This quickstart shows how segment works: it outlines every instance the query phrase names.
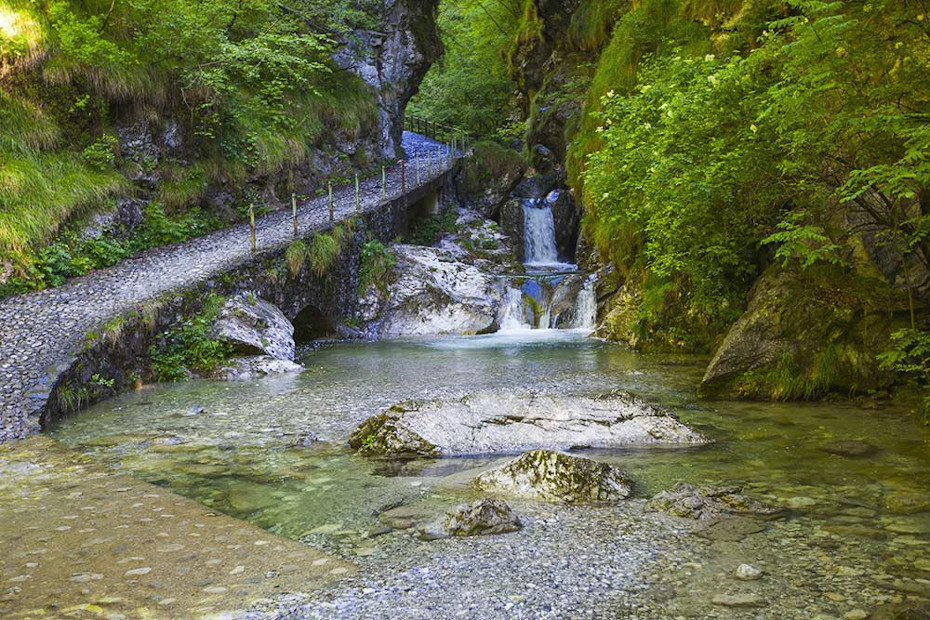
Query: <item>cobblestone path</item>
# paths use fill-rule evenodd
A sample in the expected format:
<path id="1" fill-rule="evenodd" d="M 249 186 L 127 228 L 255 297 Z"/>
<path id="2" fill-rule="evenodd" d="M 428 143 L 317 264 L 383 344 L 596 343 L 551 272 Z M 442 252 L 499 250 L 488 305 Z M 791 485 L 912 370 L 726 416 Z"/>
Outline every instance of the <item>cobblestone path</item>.
<path id="1" fill-rule="evenodd" d="M 60 287 L 0 300 L 0 442 L 21 438 L 40 431 L 38 417 L 46 402 L 56 377 L 68 367 L 85 342 L 86 334 L 104 323 L 170 291 L 185 289 L 242 265 L 251 259 L 248 223 L 245 223 L 176 245 L 154 249 L 109 268 L 74 279 Z M 294 239 L 290 209 L 259 218 L 256 225 L 258 250 L 283 248 Z M 361 187 L 363 212 L 375 211 L 401 195 L 401 164 L 396 164 L 387 171 L 387 201 L 382 200 L 381 176 L 364 180 Z M 435 163 L 440 144 L 411 132 L 405 132 L 403 143 L 407 161 L 432 153 L 432 175 L 421 165 L 421 186 L 439 177 L 450 169 L 451 164 L 444 160 L 441 170 Z M 309 200 L 298 207 L 299 234 L 302 238 L 329 225 L 328 197 Z M 336 221 L 355 214 L 354 184 L 334 188 Z M 418 187 L 415 167 L 407 163 L 407 191 Z"/>

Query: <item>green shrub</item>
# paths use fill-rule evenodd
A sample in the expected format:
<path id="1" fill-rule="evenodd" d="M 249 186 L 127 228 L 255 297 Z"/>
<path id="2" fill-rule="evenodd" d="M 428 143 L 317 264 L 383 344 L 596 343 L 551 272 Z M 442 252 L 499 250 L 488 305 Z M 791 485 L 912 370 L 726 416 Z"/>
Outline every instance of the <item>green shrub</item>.
<path id="1" fill-rule="evenodd" d="M 216 296 L 210 296 L 206 300 L 200 313 L 185 320 L 166 334 L 164 347 L 153 346 L 150 352 L 152 373 L 157 381 L 166 382 L 182 381 L 188 378 L 188 370 L 200 374 L 208 374 L 217 368 L 232 352 L 231 346 L 215 338 L 212 333 L 212 325 L 222 309 L 223 298 Z"/>
<path id="2" fill-rule="evenodd" d="M 382 243 L 375 240 L 370 240 L 361 247 L 361 265 L 359 271 L 359 293 L 363 294 L 373 286 L 382 294 L 386 293 L 390 284 L 394 268 L 397 264 L 397 258 L 393 251 Z"/>
<path id="3" fill-rule="evenodd" d="M 419 221 L 407 239 L 410 244 L 416 245 L 431 246 L 440 240 L 444 235 L 456 232 L 456 224 L 458 217 L 458 213 L 453 208 L 436 215 L 432 215 Z"/>

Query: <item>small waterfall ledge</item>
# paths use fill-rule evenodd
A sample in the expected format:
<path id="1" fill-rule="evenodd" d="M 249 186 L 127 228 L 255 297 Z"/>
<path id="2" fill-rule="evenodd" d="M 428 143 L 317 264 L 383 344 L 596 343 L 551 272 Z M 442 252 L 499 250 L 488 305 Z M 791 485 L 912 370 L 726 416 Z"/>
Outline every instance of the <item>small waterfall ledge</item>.
<path id="1" fill-rule="evenodd" d="M 579 274 L 575 264 L 561 261 L 558 252 L 554 219 L 551 204 L 544 199 L 525 199 L 523 203 L 525 258 L 526 276 L 506 278 L 503 282 L 503 301 L 498 319 L 501 332 L 561 329 L 593 331 L 596 325 L 596 276 Z"/>

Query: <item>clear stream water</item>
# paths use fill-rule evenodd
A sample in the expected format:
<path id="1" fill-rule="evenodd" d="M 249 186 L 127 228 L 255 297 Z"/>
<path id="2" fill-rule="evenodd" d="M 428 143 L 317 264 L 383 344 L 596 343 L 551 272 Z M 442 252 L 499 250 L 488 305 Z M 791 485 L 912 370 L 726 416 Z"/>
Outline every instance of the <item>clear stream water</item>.
<path id="1" fill-rule="evenodd" d="M 376 343 L 336 343 L 302 353 L 306 374 L 233 384 L 207 381 L 153 386 L 101 403 L 53 429 L 53 438 L 112 467 L 174 491 L 273 532 L 352 559 L 358 552 L 360 533 L 379 527 L 377 512 L 384 507 L 406 502 L 433 501 L 438 510 L 463 499 L 442 489 L 443 478 L 489 462 L 480 458 L 398 463 L 366 460 L 353 454 L 344 441 L 357 423 L 406 398 L 455 396 L 477 390 L 534 391 L 563 394 L 590 394 L 617 389 L 629 390 L 675 410 L 682 420 L 704 431 L 716 443 L 700 448 L 659 447 L 592 452 L 588 456 L 620 465 L 636 480 L 636 497 L 647 497 L 678 482 L 743 485 L 750 494 L 791 507 L 795 512 L 769 540 L 789 548 L 768 545 L 756 558 L 771 570 L 793 553 L 812 554 L 825 539 L 834 546 L 804 563 L 805 579 L 829 582 L 837 566 L 876 574 L 848 579 L 847 590 L 857 591 L 879 579 L 902 580 L 921 591 L 930 573 L 930 465 L 926 431 L 902 410 L 841 404 L 702 403 L 692 396 L 707 360 L 695 357 L 636 354 L 620 346 L 585 338 L 583 331 L 520 330 L 491 336 L 443 338 Z M 826 453 L 821 446 L 835 439 L 865 439 L 879 450 L 874 456 L 854 459 Z M 309 430 L 324 440 L 306 447 L 294 447 L 294 440 Z M 719 576 L 684 588 L 691 594 L 719 586 Z M 877 589 L 870 601 L 897 600 L 905 594 Z M 400 552 L 415 564 L 418 553 L 434 554 L 414 545 Z M 611 511 L 597 510 L 596 519 L 610 532 Z M 674 557 L 676 549 L 655 549 L 660 557 Z M 802 569 L 783 567 L 793 575 Z"/>
<path id="2" fill-rule="evenodd" d="M 742 485 L 747 492 L 794 510 L 756 550 L 756 559 L 775 571 L 780 564 L 804 585 L 798 609 L 821 609 L 823 604 L 840 616 L 851 606 L 900 601 L 916 594 L 930 598 L 930 435 L 904 411 L 880 404 L 700 402 L 693 396 L 708 360 L 694 356 L 637 354 L 622 346 L 587 338 L 588 329 L 532 330 L 525 322 L 523 291 L 513 289 L 500 333 L 488 336 L 429 338 L 376 343 L 331 343 L 301 351 L 305 374 L 234 383 L 205 381 L 153 386 L 118 396 L 61 423 L 52 433 L 53 438 L 118 470 L 162 486 L 268 530 L 350 557 L 359 544 L 359 533 L 378 527 L 378 510 L 398 503 L 432 501 L 439 507 L 462 500 L 443 486 L 446 477 L 489 463 L 491 459 L 479 457 L 392 463 L 355 457 L 345 441 L 359 422 L 404 399 L 454 397 L 481 390 L 588 395 L 621 389 L 673 409 L 683 421 L 703 431 L 715 443 L 699 448 L 656 447 L 589 452 L 590 457 L 620 465 L 636 482 L 636 497 L 645 498 L 678 483 Z M 850 459 L 822 449 L 829 441 L 865 440 L 877 448 L 875 455 Z M 607 531 L 628 526 L 610 511 L 590 509 Z M 723 578 L 718 573 L 683 588 L 693 592 L 712 591 Z M 577 307 L 593 306 L 591 285 L 583 289 Z M 529 257 L 551 262 L 536 244 Z M 793 554 L 805 557 L 803 569 L 787 562 Z M 675 556 L 675 549 L 655 549 L 658 558 Z M 321 441 L 296 446 L 309 432 Z M 429 553 L 413 545 L 403 554 Z M 845 595 L 827 590 L 840 588 L 845 578 Z M 544 212 L 527 227 L 543 223 Z M 813 617 L 806 612 L 787 617 Z M 722 558 L 728 551 L 714 547 Z"/>

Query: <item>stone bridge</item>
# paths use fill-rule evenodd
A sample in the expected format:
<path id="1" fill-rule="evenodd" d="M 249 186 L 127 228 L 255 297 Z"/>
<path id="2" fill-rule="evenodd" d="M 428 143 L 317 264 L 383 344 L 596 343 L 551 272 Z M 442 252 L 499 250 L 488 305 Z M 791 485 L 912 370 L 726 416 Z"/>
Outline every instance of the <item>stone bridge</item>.
<path id="1" fill-rule="evenodd" d="M 319 277 L 306 266 L 295 276 L 285 267 L 284 252 L 295 237 L 290 209 L 259 218 L 256 224 L 257 252 L 251 252 L 249 224 L 242 224 L 177 245 L 153 249 L 117 265 L 70 281 L 60 287 L 0 300 L 0 443 L 35 433 L 60 417 L 126 389 L 147 366 L 150 347 L 166 329 L 199 310 L 208 293 L 223 295 L 246 289 L 279 306 L 291 320 L 303 312 L 311 319 L 329 323 L 354 312 L 360 247 L 371 238 L 387 242 L 407 232 L 412 221 L 435 209 L 451 187 L 456 162 L 447 156 L 439 166 L 437 159 L 441 144 L 406 131 L 404 141 L 406 161 L 387 170 L 386 198 L 383 193 L 381 175 L 362 181 L 358 209 L 354 184 L 334 189 L 334 222 L 355 218 L 352 237 L 329 272 Z M 328 195 L 298 205 L 298 237 L 307 240 L 331 227 Z M 424 162 L 430 152 L 431 170 Z M 421 161 L 418 181 L 416 161 Z"/>

